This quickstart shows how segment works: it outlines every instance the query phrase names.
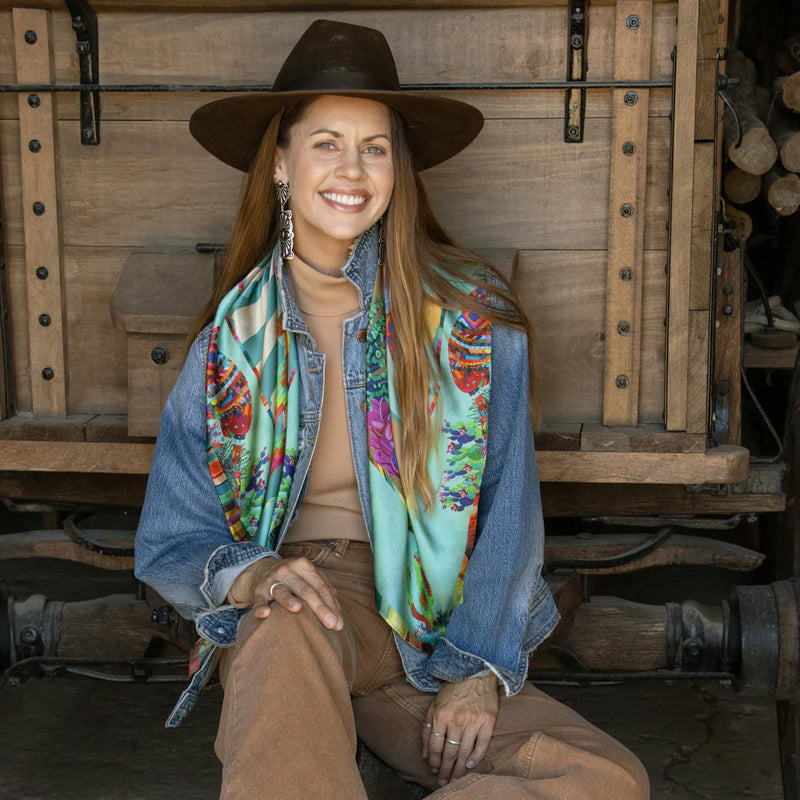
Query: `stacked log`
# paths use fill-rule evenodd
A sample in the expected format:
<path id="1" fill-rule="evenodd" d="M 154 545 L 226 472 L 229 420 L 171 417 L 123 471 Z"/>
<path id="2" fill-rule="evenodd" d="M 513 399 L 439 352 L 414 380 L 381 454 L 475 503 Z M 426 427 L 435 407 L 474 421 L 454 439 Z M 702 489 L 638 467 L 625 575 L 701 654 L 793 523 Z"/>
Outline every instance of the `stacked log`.
<path id="1" fill-rule="evenodd" d="M 747 212 L 736 207 L 753 202 L 761 194 L 777 216 L 790 216 L 800 209 L 800 83 L 800 71 L 780 78 L 774 83 L 772 92 L 758 86 L 755 66 L 741 51 L 731 50 L 728 55 L 727 68 L 731 99 L 737 110 L 739 129 L 731 113 L 726 111 L 724 130 L 725 153 L 728 163 L 723 181 L 725 197 L 736 206 L 727 205 L 729 218 L 741 235 L 752 228 Z"/>

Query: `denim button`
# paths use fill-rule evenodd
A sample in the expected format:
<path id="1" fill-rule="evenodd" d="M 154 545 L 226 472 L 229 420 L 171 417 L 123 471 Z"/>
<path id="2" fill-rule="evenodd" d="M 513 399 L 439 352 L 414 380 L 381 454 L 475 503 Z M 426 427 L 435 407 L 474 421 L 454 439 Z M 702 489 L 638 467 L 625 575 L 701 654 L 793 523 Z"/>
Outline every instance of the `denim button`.
<path id="1" fill-rule="evenodd" d="M 221 626 L 216 629 L 218 634 L 224 634 L 225 632 L 225 628 Z"/>
<path id="2" fill-rule="evenodd" d="M 366 342 L 367 338 L 367 329 L 363 328 L 357 332 L 356 337 L 360 342 Z"/>
<path id="3" fill-rule="evenodd" d="M 366 400 L 365 400 L 361 402 L 360 407 L 360 408 L 363 413 L 367 413 L 367 404 Z"/>

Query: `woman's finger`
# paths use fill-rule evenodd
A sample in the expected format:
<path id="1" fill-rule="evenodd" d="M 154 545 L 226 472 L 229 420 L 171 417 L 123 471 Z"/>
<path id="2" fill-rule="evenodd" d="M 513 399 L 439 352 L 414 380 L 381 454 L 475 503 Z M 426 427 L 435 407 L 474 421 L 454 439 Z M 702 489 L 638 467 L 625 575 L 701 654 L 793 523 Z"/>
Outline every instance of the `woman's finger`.
<path id="1" fill-rule="evenodd" d="M 456 733 L 452 728 L 448 728 L 444 741 L 441 763 L 438 772 L 439 784 L 443 786 L 450 781 L 454 767 L 458 759 L 463 737 L 463 731 Z"/>
<path id="2" fill-rule="evenodd" d="M 433 703 L 430 703 L 425 722 L 422 729 L 422 757 L 424 760 L 428 760 L 429 750 L 429 743 L 433 726 L 432 722 L 433 718 Z"/>
<path id="3" fill-rule="evenodd" d="M 472 769 L 478 765 L 487 754 L 491 741 L 492 735 L 494 728 L 494 720 L 489 724 L 485 724 L 479 730 L 471 753 L 467 756 L 465 764 L 468 769 Z"/>

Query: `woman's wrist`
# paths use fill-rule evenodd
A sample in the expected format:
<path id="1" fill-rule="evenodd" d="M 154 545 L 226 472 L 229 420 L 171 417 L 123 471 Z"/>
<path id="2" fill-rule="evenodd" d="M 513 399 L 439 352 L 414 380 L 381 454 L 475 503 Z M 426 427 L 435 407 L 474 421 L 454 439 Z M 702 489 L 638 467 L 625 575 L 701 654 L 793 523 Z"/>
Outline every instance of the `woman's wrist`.
<path id="1" fill-rule="evenodd" d="M 227 600 L 229 604 L 241 608 L 246 608 L 253 604 L 254 589 L 257 584 L 272 572 L 275 567 L 270 561 L 280 561 L 272 557 L 264 557 L 247 566 L 236 578 L 228 591 Z"/>

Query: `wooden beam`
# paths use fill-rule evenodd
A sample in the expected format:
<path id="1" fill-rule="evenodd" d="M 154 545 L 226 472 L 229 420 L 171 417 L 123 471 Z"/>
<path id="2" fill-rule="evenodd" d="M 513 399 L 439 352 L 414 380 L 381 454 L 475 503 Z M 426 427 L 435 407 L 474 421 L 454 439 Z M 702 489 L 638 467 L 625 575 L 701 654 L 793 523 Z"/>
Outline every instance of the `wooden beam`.
<path id="1" fill-rule="evenodd" d="M 701 434 L 708 430 L 709 425 L 708 402 L 708 386 L 710 355 L 709 344 L 709 310 L 690 310 L 689 315 L 689 333 L 688 352 L 689 358 L 687 374 L 687 410 L 686 427 L 687 433 Z"/>
<path id="2" fill-rule="evenodd" d="M 605 425 L 635 425 L 638 420 L 642 309 L 643 263 L 649 90 L 619 90 L 613 92 L 613 129 L 611 145 L 610 172 L 608 254 L 606 282 L 605 350 L 603 421 Z M 616 11 L 614 76 L 615 80 L 647 80 L 650 75 L 650 58 L 652 35 L 652 3 L 648 0 L 619 0 Z"/>
<path id="3" fill-rule="evenodd" d="M 717 261 L 720 272 L 715 283 L 714 378 L 713 392 L 715 417 L 714 426 L 715 441 L 721 444 L 741 444 L 741 393 L 742 341 L 742 268 L 740 250 L 725 251 L 720 242 Z M 797 349 L 791 352 L 789 368 L 793 367 Z M 766 351 L 761 351 L 768 357 L 785 351 Z M 745 355 L 745 366 L 749 365 Z"/>
<path id="4" fill-rule="evenodd" d="M 667 376 L 665 422 L 668 430 L 686 430 L 687 418 L 687 387 L 692 225 L 694 157 L 695 103 L 697 61 L 699 0 L 679 0 L 678 15 L 672 146 L 672 172 L 670 206 L 669 255 L 669 277 L 667 327 Z"/>
<path id="5" fill-rule="evenodd" d="M 56 448 L 49 442 L 17 441 L 0 441 L 0 469 L 7 471 L 101 473 L 134 474 L 145 474 L 149 473 L 154 448 L 153 444 L 129 444 L 82 442 L 60 442 Z"/>
<path id="6" fill-rule="evenodd" d="M 25 260 L 27 280 L 27 301 L 31 387 L 34 413 L 63 416 L 67 410 L 66 340 L 56 166 L 56 141 L 52 93 L 18 95 Z M 18 83 L 50 83 L 53 78 L 50 51 L 50 14 L 45 10 L 15 8 L 13 12 L 14 43 Z"/>
<path id="7" fill-rule="evenodd" d="M 660 484 L 669 483 L 684 484 L 735 483 L 746 479 L 748 471 L 749 452 L 743 447 L 721 446 L 708 451 L 704 454 L 684 453 L 611 453 L 559 451 L 544 451 L 537 454 L 541 481 L 595 483 L 649 483 Z"/>
<path id="8" fill-rule="evenodd" d="M 613 452 L 667 452 L 704 453 L 706 449 L 706 436 L 699 434 L 666 431 L 663 426 L 652 424 L 633 427 L 608 427 L 596 424 L 588 423 L 582 426 L 580 437 L 580 449 L 584 451 Z"/>
<path id="9" fill-rule="evenodd" d="M 83 546 L 72 540 L 67 533 L 61 530 L 40 530 L 0 535 L 0 560 L 30 558 L 49 558 L 71 561 L 105 569 L 122 570 L 132 570 L 134 566 L 134 556 L 115 556 L 100 553 Z M 124 541 L 114 542 L 119 547 L 133 547 L 134 532 L 130 531 Z"/>

